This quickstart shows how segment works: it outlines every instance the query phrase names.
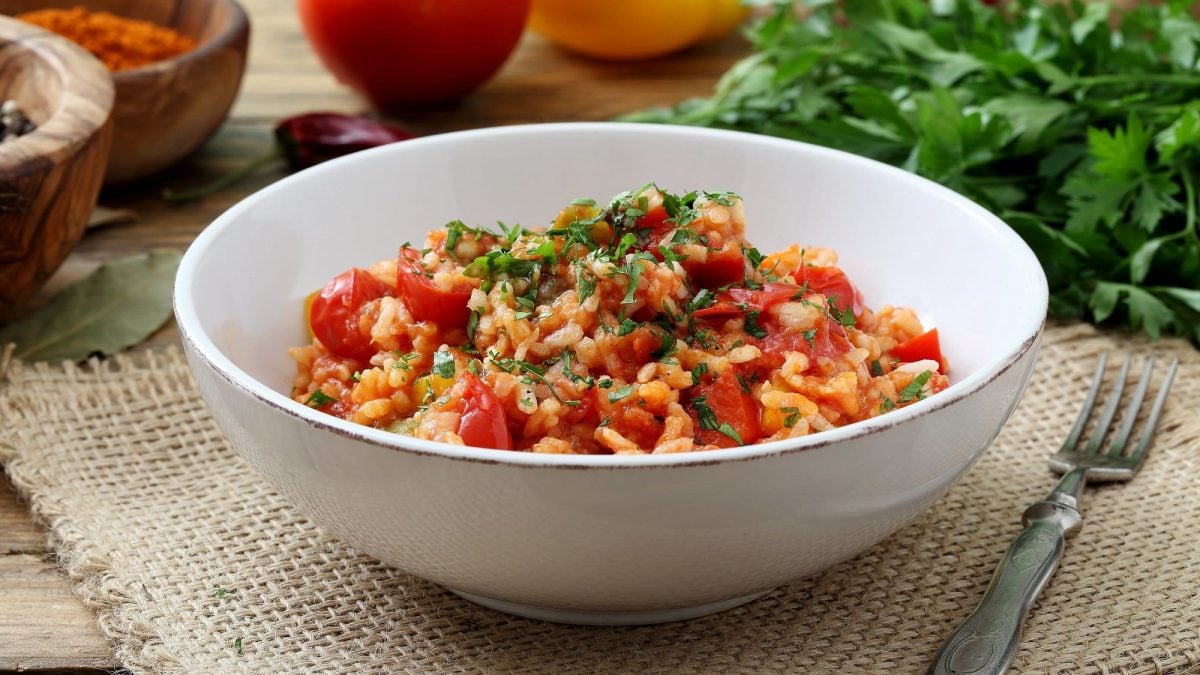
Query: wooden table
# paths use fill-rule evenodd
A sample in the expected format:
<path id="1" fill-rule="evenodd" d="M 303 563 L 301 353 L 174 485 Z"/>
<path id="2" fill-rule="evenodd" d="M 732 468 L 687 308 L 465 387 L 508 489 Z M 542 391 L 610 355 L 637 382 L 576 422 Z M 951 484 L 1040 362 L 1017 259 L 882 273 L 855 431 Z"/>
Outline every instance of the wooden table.
<path id="1" fill-rule="evenodd" d="M 217 215 L 249 193 L 283 176 L 282 170 L 263 173 L 243 185 L 186 207 L 169 207 L 157 197 L 164 186 L 190 186 L 225 173 L 270 148 L 272 124 L 281 117 L 314 110 L 361 112 L 366 107 L 362 100 L 339 85 L 321 67 L 302 36 L 291 0 L 243 0 L 253 20 L 249 67 L 230 120 L 199 154 L 167 175 L 135 188 L 102 195 L 104 206 L 132 209 L 139 215 L 137 223 L 99 228 L 91 231 L 35 301 L 43 300 L 62 286 L 86 274 L 104 261 L 160 247 L 183 249 Z M 603 63 L 570 57 L 530 33 L 505 68 L 483 89 L 457 105 L 407 114 L 397 120 L 423 134 L 495 125 L 566 120 L 602 120 L 647 106 L 667 104 L 710 92 L 717 77 L 749 49 L 738 35 L 675 56 L 643 63 Z M 44 531 L 33 523 L 6 480 L 0 479 L 0 670 L 89 672 L 117 667 L 93 615 L 72 595 L 70 584 L 54 564 Z M 152 346 L 178 342 L 176 327 L 170 324 L 151 339 Z"/>

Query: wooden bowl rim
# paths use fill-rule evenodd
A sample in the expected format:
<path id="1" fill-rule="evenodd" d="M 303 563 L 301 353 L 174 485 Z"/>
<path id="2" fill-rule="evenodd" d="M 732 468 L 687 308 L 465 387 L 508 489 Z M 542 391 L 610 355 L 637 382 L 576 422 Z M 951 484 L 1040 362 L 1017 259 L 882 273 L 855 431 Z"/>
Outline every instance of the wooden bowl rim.
<path id="1" fill-rule="evenodd" d="M 0 144 L 0 169 L 10 172 L 24 163 L 48 157 L 61 159 L 96 134 L 110 119 L 115 97 L 115 88 L 107 68 L 87 51 L 64 37 L 19 20 L 0 15 L 0 40 L 33 53 L 36 58 L 47 62 L 60 78 L 62 88 L 56 105 L 48 118 L 31 132 L 16 139 Z M 92 98 L 98 92 L 100 100 Z"/>
<path id="2" fill-rule="evenodd" d="M 113 81 L 119 85 L 124 85 L 145 78 L 157 78 L 163 72 L 191 62 L 206 60 L 211 54 L 233 47 L 249 30 L 249 19 L 244 9 L 237 0 L 212 0 L 227 6 L 230 11 L 229 21 L 218 34 L 211 39 L 198 45 L 195 49 L 181 54 L 173 58 L 155 62 L 111 74 Z"/>

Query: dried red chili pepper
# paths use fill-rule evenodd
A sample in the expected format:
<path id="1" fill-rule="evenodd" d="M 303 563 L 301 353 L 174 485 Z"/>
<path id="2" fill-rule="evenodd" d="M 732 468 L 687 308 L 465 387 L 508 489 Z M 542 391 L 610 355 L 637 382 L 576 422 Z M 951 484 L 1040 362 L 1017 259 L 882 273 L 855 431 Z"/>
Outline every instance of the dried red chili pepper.
<path id="1" fill-rule="evenodd" d="M 318 112 L 294 116 L 280 121 L 275 128 L 275 144 L 271 151 L 237 170 L 201 187 L 182 191 L 165 190 L 163 196 L 168 202 L 179 203 L 193 201 L 235 184 L 271 164 L 284 160 L 291 170 L 300 170 L 331 159 L 367 149 L 414 138 L 415 135 L 396 127 L 366 117 L 337 113 Z"/>

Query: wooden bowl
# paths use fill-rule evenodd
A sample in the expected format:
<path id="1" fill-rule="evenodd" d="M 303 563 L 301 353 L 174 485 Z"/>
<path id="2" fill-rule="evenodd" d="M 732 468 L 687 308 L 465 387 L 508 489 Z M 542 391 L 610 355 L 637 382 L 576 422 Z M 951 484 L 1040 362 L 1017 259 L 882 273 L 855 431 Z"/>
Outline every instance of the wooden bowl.
<path id="1" fill-rule="evenodd" d="M 16 20 L 0 16 L 0 100 L 16 100 L 27 117 L 37 125 L 36 131 L 0 144 L 0 280 L 0 318 L 33 294 L 61 263 L 81 238 L 101 187 L 113 135 L 112 112 L 115 90 L 104 66 L 84 50 L 58 36 Z"/>
<path id="2" fill-rule="evenodd" d="M 174 29 L 197 40 L 197 49 L 169 60 L 113 74 L 116 90 L 114 151 L 110 156 L 105 183 L 111 185 L 130 183 L 166 169 L 199 148 L 222 125 L 237 94 L 245 67 L 250 25 L 243 8 L 233 0 L 0 0 L 0 13 L 12 14 L 52 7 L 66 8 L 81 6 L 91 11 L 106 11 L 124 17 L 145 20 Z"/>

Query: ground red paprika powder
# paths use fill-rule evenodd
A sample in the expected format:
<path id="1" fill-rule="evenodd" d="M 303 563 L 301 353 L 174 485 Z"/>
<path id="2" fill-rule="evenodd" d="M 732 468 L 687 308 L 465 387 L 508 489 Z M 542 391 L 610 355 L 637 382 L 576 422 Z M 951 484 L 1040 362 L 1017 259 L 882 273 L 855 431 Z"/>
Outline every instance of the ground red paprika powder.
<path id="1" fill-rule="evenodd" d="M 63 36 L 82 46 L 103 62 L 110 71 L 117 72 L 172 58 L 196 48 L 196 40 L 171 29 L 150 22 L 122 17 L 106 12 L 90 12 L 80 6 L 69 9 L 52 8 L 20 13 L 16 18 L 34 24 Z"/>

